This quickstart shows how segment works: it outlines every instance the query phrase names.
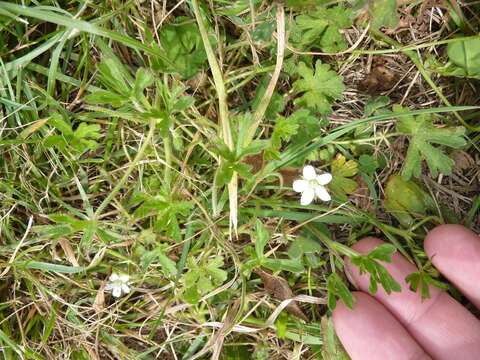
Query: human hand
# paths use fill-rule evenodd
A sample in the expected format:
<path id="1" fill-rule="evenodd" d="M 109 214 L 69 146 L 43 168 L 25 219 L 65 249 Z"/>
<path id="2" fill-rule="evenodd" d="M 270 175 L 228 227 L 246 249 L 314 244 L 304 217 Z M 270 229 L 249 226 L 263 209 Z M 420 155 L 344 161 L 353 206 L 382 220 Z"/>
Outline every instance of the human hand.
<path id="1" fill-rule="evenodd" d="M 377 359 L 388 360 L 417 360 L 421 359 L 450 360 L 480 359 L 480 321 L 446 292 L 436 288 L 430 288 L 430 298 L 422 301 L 420 294 L 410 290 L 404 278 L 417 269 L 399 253 L 392 255 L 392 263 L 384 263 L 385 267 L 401 286 L 403 291 L 389 295 L 380 287 L 374 296 L 368 295 L 369 275 L 365 274 L 361 275 L 356 267 L 347 261 L 346 266 L 352 282 L 356 284 L 361 291 L 353 293 L 356 300 L 352 311 L 340 301 L 333 313 L 333 321 L 336 332 L 347 352 L 353 360 Z M 463 293 L 480 310 L 480 237 L 471 231 L 460 225 L 441 225 L 428 233 L 424 243 L 425 252 L 431 258 L 433 265 Z M 360 253 L 367 253 L 384 242 L 375 238 L 365 238 L 352 247 Z"/>

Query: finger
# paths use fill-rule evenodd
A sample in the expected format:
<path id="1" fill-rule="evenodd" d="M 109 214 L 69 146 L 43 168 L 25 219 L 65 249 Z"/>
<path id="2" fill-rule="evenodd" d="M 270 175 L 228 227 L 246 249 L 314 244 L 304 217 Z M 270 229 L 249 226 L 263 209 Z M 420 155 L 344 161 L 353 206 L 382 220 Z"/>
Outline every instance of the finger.
<path id="1" fill-rule="evenodd" d="M 476 307 L 480 309 L 480 288 L 479 284 L 480 276 L 480 237 L 468 229 L 460 225 L 454 225 L 451 224 L 438 226 L 427 235 L 424 245 L 425 251 L 432 261 L 436 268 L 458 288 Z"/>
<path id="2" fill-rule="evenodd" d="M 402 290 L 400 293 L 393 293 L 389 295 L 380 287 L 374 297 L 382 303 L 404 326 L 417 341 L 433 358 L 443 360 L 451 359 L 454 353 L 458 359 L 477 359 L 480 352 L 480 322 L 469 312 L 445 292 L 435 288 L 430 288 L 431 297 L 423 302 L 418 292 L 411 291 L 404 278 L 417 269 L 397 252 L 392 256 L 392 263 L 384 263 L 385 267 L 401 286 Z M 347 269 L 350 273 L 353 281 L 362 290 L 368 293 L 369 281 L 369 275 L 362 274 L 347 260 Z M 377 246 L 384 243 L 380 240 L 373 238 L 367 238 L 355 244 L 354 249 L 362 253 L 367 253 Z"/>
<path id="3" fill-rule="evenodd" d="M 341 302 L 338 303 L 336 308 L 333 313 L 333 319 L 335 330 L 345 349 L 353 360 L 373 360 L 377 359 L 382 360 L 386 359 L 395 360 L 410 360 L 431 359 L 405 329 L 383 305 L 367 294 L 360 292 L 354 292 L 355 302 L 353 310 L 349 309 Z"/>

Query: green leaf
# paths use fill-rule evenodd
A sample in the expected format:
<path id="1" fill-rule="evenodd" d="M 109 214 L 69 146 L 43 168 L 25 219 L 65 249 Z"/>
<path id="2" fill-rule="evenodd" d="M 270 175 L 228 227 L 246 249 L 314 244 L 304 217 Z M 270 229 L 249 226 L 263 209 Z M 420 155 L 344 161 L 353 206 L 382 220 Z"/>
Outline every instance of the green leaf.
<path id="1" fill-rule="evenodd" d="M 158 261 L 162 268 L 163 273 L 168 277 L 174 278 L 177 274 L 177 270 L 176 263 L 167 256 L 164 251 L 165 246 L 159 245 L 156 249 L 144 253 L 141 258 L 141 266 L 145 271 L 154 261 Z"/>
<path id="2" fill-rule="evenodd" d="M 36 261 L 28 261 L 20 265 L 27 269 L 35 269 L 39 270 L 46 271 L 61 273 L 67 273 L 72 274 L 79 273 L 85 271 L 85 267 L 71 266 L 62 265 Z"/>
<path id="3" fill-rule="evenodd" d="M 92 93 L 85 96 L 85 101 L 90 104 L 101 105 L 105 104 L 109 104 L 116 108 L 120 107 L 129 102 L 128 98 L 122 95 L 110 91 L 104 90 L 100 90 L 102 91 L 97 91 Z"/>
<path id="4" fill-rule="evenodd" d="M 386 262 L 391 262 L 391 257 L 396 251 L 396 247 L 391 244 L 383 244 L 379 246 L 378 246 L 368 254 L 373 259 L 374 259 Z"/>
<path id="5" fill-rule="evenodd" d="M 414 291 L 420 290 L 420 293 L 423 300 L 430 298 L 430 287 L 433 286 L 443 290 L 447 290 L 448 286 L 440 281 L 435 279 L 427 273 L 423 271 L 418 271 L 408 275 L 405 280 L 408 283 L 411 290 Z"/>
<path id="6" fill-rule="evenodd" d="M 327 287 L 328 293 L 327 298 L 327 302 L 329 309 L 333 311 L 336 307 L 337 299 L 341 299 L 348 308 L 352 309 L 354 300 L 353 296 L 347 286 L 337 273 L 332 273 L 328 278 L 327 283 Z"/>
<path id="7" fill-rule="evenodd" d="M 127 97 L 130 95 L 133 84 L 133 80 L 131 75 L 126 67 L 122 64 L 118 58 L 114 57 L 107 57 L 102 59 L 102 60 L 98 66 L 98 72 L 99 70 L 98 78 L 101 83 L 109 90 L 113 92 Z"/>
<path id="8" fill-rule="evenodd" d="M 215 183 L 217 187 L 221 187 L 229 183 L 233 176 L 235 165 L 235 164 L 228 161 L 223 161 L 225 162 L 222 162 L 217 172 L 215 180 Z"/>
<path id="9" fill-rule="evenodd" d="M 452 42 L 447 45 L 447 53 L 450 60 L 455 65 L 463 70 L 465 76 L 472 77 L 480 78 L 480 37 L 476 36 L 466 40 Z"/>
<path id="10" fill-rule="evenodd" d="M 343 82 L 343 77 L 339 76 L 335 71 L 330 70 L 330 66 L 326 64 L 322 64 L 318 59 L 315 65 L 315 72 L 304 63 L 302 61 L 298 66 L 298 73 L 301 78 L 294 82 L 294 90 L 301 95 L 295 100 L 295 104 L 301 106 L 306 106 L 317 111 L 323 115 L 329 114 L 332 109 L 331 105 L 334 101 L 342 98 L 342 94 L 345 88 Z"/>
<path id="11" fill-rule="evenodd" d="M 101 134 L 99 133 L 101 128 L 99 124 L 93 124 L 81 123 L 77 128 L 74 133 L 75 138 L 87 138 L 96 139 L 100 138 Z"/>
<path id="12" fill-rule="evenodd" d="M 321 330 L 320 332 L 322 340 L 321 356 L 320 359 L 327 360 L 350 360 L 350 358 L 344 350 L 340 341 L 336 334 L 334 326 L 332 317 L 323 316 L 321 320 Z"/>
<path id="13" fill-rule="evenodd" d="M 292 136 L 296 134 L 300 125 L 295 121 L 298 120 L 294 117 L 289 117 L 287 118 L 279 116 L 277 119 L 272 133 L 270 142 L 270 146 L 267 150 L 268 152 L 266 158 L 279 158 L 279 151 L 282 145 L 282 141 L 284 142 L 288 142 Z"/>
<path id="14" fill-rule="evenodd" d="M 315 11 L 311 12 L 306 12 L 296 17 L 294 26 L 292 31 L 291 40 L 294 45 L 301 48 L 301 50 L 307 50 L 313 47 L 318 48 L 325 52 L 335 53 L 347 49 L 347 43 L 341 31 L 341 30 L 352 26 L 352 14 L 350 10 L 341 5 L 329 8 L 323 7 L 317 7 Z"/>
<path id="15" fill-rule="evenodd" d="M 390 103 L 390 98 L 387 96 L 379 96 L 368 99 L 368 100 L 365 106 L 364 113 L 364 117 L 368 117 L 374 115 L 385 114 L 390 113 L 390 111 L 387 107 Z"/>
<path id="16" fill-rule="evenodd" d="M 68 136 L 73 134 L 73 131 L 70 124 L 69 124 L 64 120 L 63 119 L 61 115 L 57 113 L 53 113 L 55 114 L 52 114 L 48 121 L 48 124 L 54 127 L 58 130 L 64 135 Z"/>
<path id="17" fill-rule="evenodd" d="M 373 156 L 365 154 L 363 154 L 359 157 L 358 162 L 358 166 L 360 171 L 369 175 L 373 175 L 377 169 L 378 167 L 378 163 Z"/>
<path id="18" fill-rule="evenodd" d="M 192 77 L 205 65 L 207 58 L 203 45 L 202 39 L 196 23 L 187 17 L 180 16 L 175 18 L 175 22 L 170 24 L 165 25 L 161 28 L 160 35 L 160 40 L 163 48 L 165 49 L 168 62 L 160 59 L 153 66 L 158 70 L 175 73 L 179 73 L 182 77 L 187 79 Z"/>
<path id="19" fill-rule="evenodd" d="M 266 229 L 260 220 L 256 219 L 256 229 L 255 248 L 255 252 L 258 259 L 260 259 L 264 258 L 264 249 L 270 239 L 270 234 Z"/>
<path id="20" fill-rule="evenodd" d="M 384 27 L 394 29 L 397 25 L 398 21 L 397 8 L 397 0 L 369 0 L 369 13 L 371 20 L 371 25 L 374 29 L 378 29 Z"/>
<path id="21" fill-rule="evenodd" d="M 306 254 L 319 252 L 323 249 L 320 243 L 314 239 L 310 237 L 303 237 L 303 236 L 294 240 L 290 246 L 288 250 L 288 255 L 292 258 L 299 258 Z"/>
<path id="22" fill-rule="evenodd" d="M 278 271 L 287 271 L 295 273 L 299 273 L 305 270 L 301 259 L 283 259 L 267 258 L 261 261 L 261 265 L 275 272 Z"/>
<path id="23" fill-rule="evenodd" d="M 214 258 L 209 261 L 205 267 L 205 269 L 210 276 L 211 276 L 214 283 L 216 284 L 220 284 L 224 282 L 227 278 L 229 274 L 224 270 L 220 268 L 224 265 L 224 261 L 222 256 L 215 256 Z"/>
<path id="24" fill-rule="evenodd" d="M 187 263 L 188 271 L 183 277 L 182 280 L 185 286 L 185 289 L 182 295 L 185 300 L 190 303 L 195 304 L 199 301 L 202 296 L 211 291 L 216 287 L 221 285 L 228 278 L 228 272 L 220 268 L 224 265 L 223 256 L 216 256 L 200 266 L 195 263 L 193 259 L 188 259 Z"/>
<path id="25" fill-rule="evenodd" d="M 394 216 L 399 221 L 401 225 L 408 228 L 413 224 L 415 217 L 422 218 L 426 215 L 429 210 L 434 210 L 435 206 L 434 202 L 429 193 L 424 190 L 416 183 L 412 180 L 407 181 L 403 179 L 403 177 L 397 174 L 393 174 L 388 180 L 385 190 L 385 200 L 384 205 L 386 210 Z"/>
<path id="26" fill-rule="evenodd" d="M 297 131 L 299 126 L 295 118 L 289 117 L 290 118 L 279 117 L 276 122 L 271 137 L 272 146 L 276 149 L 280 148 L 282 144 L 282 140 L 286 142 L 291 138 L 291 136 L 295 135 Z"/>
<path id="27" fill-rule="evenodd" d="M 187 109 L 193 105 L 195 101 L 195 98 L 191 96 L 180 96 L 182 97 L 178 97 L 174 103 L 172 108 L 172 112 L 179 112 L 183 111 Z"/>
<path id="28" fill-rule="evenodd" d="M 309 109 L 299 109 L 289 116 L 290 121 L 294 123 L 298 124 L 297 133 L 291 137 L 291 143 L 294 145 L 298 145 L 305 144 L 309 142 L 316 137 L 317 137 L 321 130 L 321 121 L 317 117 L 313 116 Z"/>
<path id="29" fill-rule="evenodd" d="M 153 73 L 149 70 L 142 67 L 137 70 L 135 77 L 135 81 L 133 91 L 134 94 L 137 99 L 141 99 L 142 98 L 144 94 L 143 94 L 145 89 L 150 86 L 154 83 L 154 77 Z"/>
<path id="30" fill-rule="evenodd" d="M 402 172 L 402 175 L 406 181 L 413 176 L 420 177 L 422 169 L 421 164 L 424 159 L 433 177 L 437 177 L 439 172 L 449 175 L 455 162 L 440 149 L 432 144 L 443 145 L 454 148 L 460 148 L 466 144 L 464 127 L 444 127 L 442 128 L 434 126 L 432 116 L 427 114 L 414 116 L 403 116 L 399 118 L 397 125 L 397 130 L 410 136 L 410 142 Z M 398 113 L 407 111 L 399 106 L 394 106 L 394 111 Z"/>
<path id="31" fill-rule="evenodd" d="M 379 261 L 387 262 L 391 262 L 391 256 L 396 252 L 396 248 L 392 245 L 388 244 L 384 244 L 373 249 L 369 254 L 356 256 L 351 257 L 351 262 L 359 268 L 360 274 L 366 273 L 370 273 L 370 284 L 369 289 L 370 293 L 374 294 L 377 292 L 378 284 L 381 284 L 387 294 L 394 292 L 400 292 L 401 290 L 400 284 L 393 278 Z"/>
<path id="32" fill-rule="evenodd" d="M 353 160 L 346 160 L 342 154 L 338 154 L 331 164 L 331 168 L 332 180 L 328 186 L 334 194 L 341 201 L 346 201 L 348 197 L 347 195 L 353 193 L 357 189 L 358 185 L 356 181 L 350 178 L 355 176 L 358 172 L 358 164 Z"/>

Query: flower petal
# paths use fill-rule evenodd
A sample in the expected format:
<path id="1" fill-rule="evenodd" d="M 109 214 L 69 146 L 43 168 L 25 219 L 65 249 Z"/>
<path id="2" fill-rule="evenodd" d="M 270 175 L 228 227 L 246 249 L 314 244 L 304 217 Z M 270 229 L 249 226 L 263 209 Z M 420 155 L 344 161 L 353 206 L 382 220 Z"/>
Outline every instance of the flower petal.
<path id="1" fill-rule="evenodd" d="M 319 184 L 322 185 L 326 185 L 332 181 L 332 174 L 328 173 L 322 173 L 324 174 L 317 175 L 316 179 Z"/>
<path id="2" fill-rule="evenodd" d="M 114 286 L 112 283 L 107 283 L 105 287 L 105 290 L 108 291 L 112 290 Z"/>
<path id="3" fill-rule="evenodd" d="M 118 280 L 119 278 L 118 274 L 114 273 L 113 272 L 109 278 L 110 281 L 113 282 Z"/>
<path id="4" fill-rule="evenodd" d="M 118 298 L 122 295 L 122 291 L 121 286 L 115 286 L 114 288 L 113 286 L 113 290 L 112 293 L 113 297 Z"/>
<path id="5" fill-rule="evenodd" d="M 120 281 L 124 283 L 127 283 L 129 280 L 129 276 L 125 274 L 123 274 L 119 276 Z"/>
<path id="6" fill-rule="evenodd" d="M 121 288 L 123 292 L 124 293 L 126 294 L 130 292 L 130 287 L 128 285 L 124 284 L 121 287 Z"/>
<path id="7" fill-rule="evenodd" d="M 315 194 L 315 190 L 312 188 L 310 187 L 305 190 L 302 193 L 300 202 L 302 206 L 308 205 L 314 200 Z"/>
<path id="8" fill-rule="evenodd" d="M 316 177 L 316 172 L 313 166 L 309 165 L 308 165 L 303 168 L 303 177 L 307 180 L 314 180 Z"/>
<path id="9" fill-rule="evenodd" d="M 319 185 L 315 187 L 315 193 L 318 198 L 323 201 L 329 201 L 331 200 L 331 196 L 330 195 L 324 186 Z"/>
<path id="10" fill-rule="evenodd" d="M 309 183 L 305 180 L 295 180 L 292 185 L 294 191 L 297 192 L 302 192 L 306 190 L 306 189 L 310 187 Z"/>

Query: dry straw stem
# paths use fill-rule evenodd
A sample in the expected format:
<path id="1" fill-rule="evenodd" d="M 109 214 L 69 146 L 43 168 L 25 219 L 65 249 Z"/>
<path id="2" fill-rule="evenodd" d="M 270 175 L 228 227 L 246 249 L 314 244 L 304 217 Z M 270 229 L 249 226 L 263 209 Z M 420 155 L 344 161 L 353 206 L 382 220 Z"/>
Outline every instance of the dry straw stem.
<path id="1" fill-rule="evenodd" d="M 233 150 L 234 146 L 229 119 L 229 114 L 227 100 L 227 94 L 223 78 L 223 74 L 209 40 L 207 31 L 204 24 L 197 0 L 192 0 L 193 9 L 207 56 L 209 65 L 211 70 L 218 98 L 219 110 L 219 122 L 221 126 L 223 140 L 229 149 Z M 232 237 L 231 231 L 233 230 L 235 234 L 237 233 L 238 213 L 238 176 L 236 172 L 234 172 L 228 186 L 230 213 L 230 237 Z"/>
<path id="2" fill-rule="evenodd" d="M 264 95 L 257 109 L 254 114 L 252 123 L 248 130 L 244 143 L 245 147 L 252 141 L 257 130 L 262 121 L 269 104 L 275 88 L 278 81 L 283 64 L 285 45 L 286 45 L 285 26 L 285 14 L 283 5 L 278 2 L 277 7 L 276 19 L 277 25 L 277 55 L 275 68 Z"/>

